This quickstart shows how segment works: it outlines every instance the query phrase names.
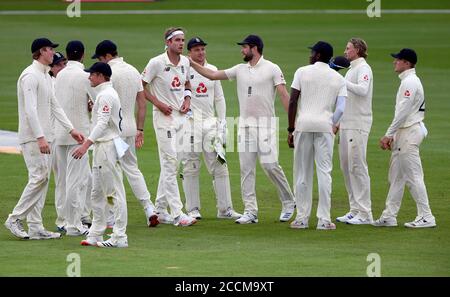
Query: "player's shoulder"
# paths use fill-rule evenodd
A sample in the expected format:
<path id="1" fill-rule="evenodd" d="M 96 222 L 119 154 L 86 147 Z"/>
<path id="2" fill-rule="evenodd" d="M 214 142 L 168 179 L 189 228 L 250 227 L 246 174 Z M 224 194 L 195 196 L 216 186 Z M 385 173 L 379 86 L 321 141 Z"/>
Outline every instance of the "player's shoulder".
<path id="1" fill-rule="evenodd" d="M 150 59 L 148 63 L 149 64 L 158 64 L 165 63 L 165 59 L 166 53 L 161 53 L 163 54 L 160 54 L 151 58 Z"/>
<path id="2" fill-rule="evenodd" d="M 186 66 L 190 66 L 190 64 L 189 60 L 186 56 L 182 55 L 180 55 L 180 64 Z"/>

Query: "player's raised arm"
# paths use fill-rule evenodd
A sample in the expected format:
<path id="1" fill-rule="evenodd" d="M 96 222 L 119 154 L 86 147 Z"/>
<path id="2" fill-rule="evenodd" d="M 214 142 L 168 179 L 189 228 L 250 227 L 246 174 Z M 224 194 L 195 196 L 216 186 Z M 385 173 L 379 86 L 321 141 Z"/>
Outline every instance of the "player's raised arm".
<path id="1" fill-rule="evenodd" d="M 189 57 L 190 64 L 195 70 L 203 76 L 209 79 L 214 80 L 227 80 L 228 78 L 224 71 L 223 70 L 219 70 L 215 71 L 211 69 L 205 67 L 197 63 L 190 58 Z"/>

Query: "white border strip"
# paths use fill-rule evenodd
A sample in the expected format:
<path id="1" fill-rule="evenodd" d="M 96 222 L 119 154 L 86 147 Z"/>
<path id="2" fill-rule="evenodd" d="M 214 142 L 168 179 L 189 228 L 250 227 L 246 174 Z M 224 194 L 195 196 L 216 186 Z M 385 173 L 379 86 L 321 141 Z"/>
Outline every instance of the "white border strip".
<path id="1" fill-rule="evenodd" d="M 259 14 L 263 15 L 268 14 L 277 14 L 281 15 L 290 14 L 366 14 L 367 10 L 317 10 L 313 9 L 297 10 L 254 10 L 232 9 L 206 9 L 202 10 L 82 10 L 82 15 L 168 15 L 191 14 Z M 381 14 L 450 14 L 450 9 L 382 9 Z M 66 10 L 6 10 L 0 11 L 0 15 L 66 15 Z"/>

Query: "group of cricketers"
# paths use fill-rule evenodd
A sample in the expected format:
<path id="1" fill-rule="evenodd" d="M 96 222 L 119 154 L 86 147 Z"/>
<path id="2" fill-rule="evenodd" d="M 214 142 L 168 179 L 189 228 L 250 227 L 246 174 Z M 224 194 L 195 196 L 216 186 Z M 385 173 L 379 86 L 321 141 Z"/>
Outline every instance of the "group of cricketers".
<path id="1" fill-rule="evenodd" d="M 70 41 L 66 47 L 66 56 L 54 50 L 58 45 L 45 38 L 34 39 L 31 48 L 33 63 L 24 70 L 18 80 L 19 140 L 28 171 L 28 182 L 17 205 L 4 223 L 15 237 L 25 239 L 45 239 L 60 238 L 64 232 L 68 236 L 86 236 L 81 245 L 105 247 L 127 247 L 127 206 L 123 178 L 124 172 L 135 196 L 142 205 L 149 228 L 164 223 L 179 226 L 191 226 L 201 219 L 199 176 L 202 156 L 213 181 L 217 208 L 217 219 L 233 219 L 238 224 L 258 223 L 258 205 L 256 197 L 256 159 L 276 188 L 281 204 L 280 222 L 288 222 L 296 215 L 289 227 L 296 229 L 308 229 L 311 212 L 314 165 L 317 173 L 319 197 L 317 212 L 318 230 L 332 230 L 336 228 L 330 215 L 332 184 L 331 174 L 335 136 L 339 132 L 339 157 L 349 201 L 349 211 L 335 221 L 352 225 L 397 226 L 397 217 L 406 184 L 417 205 L 417 217 L 404 225 L 411 228 L 435 227 L 436 222 L 429 205 L 419 151 L 420 144 L 428 133 L 424 125 L 425 103 L 423 87 L 415 71 L 417 56 L 414 50 L 406 48 L 393 55 L 395 69 L 401 81 L 397 94 L 394 119 L 380 142 L 381 149 L 392 151 L 389 173 L 390 186 L 385 209 L 378 220 L 373 220 L 370 191 L 370 178 L 366 159 L 367 145 L 372 122 L 373 73 L 367 61 L 367 43 L 359 38 L 349 39 L 343 57 L 333 58 L 333 47 L 322 40 L 311 46 L 310 65 L 298 68 L 294 75 L 289 95 L 282 70 L 263 56 L 264 43 L 258 35 L 249 35 L 239 43 L 245 63 L 220 71 L 206 60 L 206 42 L 197 36 L 187 42 L 188 56 L 184 56 L 185 30 L 173 27 L 164 31 L 165 51 L 149 61 L 142 74 L 120 57 L 115 43 L 109 40 L 100 41 L 92 58 L 99 60 L 88 68 L 84 68 L 85 48 L 81 41 Z M 220 80 L 236 80 L 239 109 L 237 144 L 240 164 L 241 190 L 244 207 L 243 215 L 233 209 L 225 149 L 227 142 L 226 102 Z M 160 172 L 155 204 L 151 200 L 144 177 L 137 165 L 136 149 L 143 146 L 147 100 L 153 104 L 153 125 L 158 145 Z M 294 178 L 292 191 L 278 159 L 278 122 L 274 106 L 277 93 L 288 116 L 288 145 L 294 149 Z M 41 216 L 52 170 L 55 178 L 56 233 L 45 229 Z M 178 174 L 182 179 L 185 201 L 183 205 L 178 185 Z M 113 228 L 110 237 L 104 240 L 106 228 Z M 345 77 L 336 71 L 349 67 Z M 87 152 L 91 146 L 93 150 L 91 163 Z M 28 233 L 22 226 L 26 218 Z"/>

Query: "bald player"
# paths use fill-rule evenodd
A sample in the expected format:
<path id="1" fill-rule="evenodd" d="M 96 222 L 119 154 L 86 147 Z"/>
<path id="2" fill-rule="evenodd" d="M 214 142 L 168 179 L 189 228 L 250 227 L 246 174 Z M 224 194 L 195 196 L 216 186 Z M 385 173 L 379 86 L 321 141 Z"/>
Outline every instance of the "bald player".
<path id="1" fill-rule="evenodd" d="M 183 205 L 181 201 L 177 178 L 177 172 L 181 155 L 187 114 L 190 109 L 190 101 L 192 96 L 189 78 L 190 67 L 188 59 L 182 55 L 185 38 L 184 29 L 172 27 L 165 31 L 164 36 L 166 51 L 150 60 L 142 73 L 142 81 L 146 98 L 153 103 L 153 125 L 155 130 L 159 152 L 160 165 L 161 169 L 155 205 L 160 223 L 174 224 L 176 226 L 190 226 L 196 223 L 196 219 L 187 215 L 182 211 Z M 170 210 L 170 215 L 167 211 L 168 206 Z"/>
<path id="2" fill-rule="evenodd" d="M 436 221 L 430 209 L 427 191 L 424 181 L 424 177 L 419 150 L 421 143 L 428 133 L 423 122 L 425 113 L 425 100 L 423 87 L 420 80 L 416 74 L 417 54 L 413 49 L 404 48 L 399 53 L 391 54 L 394 59 L 394 71 L 399 74 L 401 82 L 397 93 L 394 118 L 385 135 L 380 140 L 380 147 L 384 150 L 388 149 L 392 151 L 389 172 L 389 179 L 390 187 L 386 202 L 386 207 L 381 216 L 373 225 L 379 227 L 385 226 L 390 227 L 397 226 L 397 216 L 403 196 L 406 184 L 417 206 L 417 216 L 413 221 L 403 224 L 408 228 L 427 228 L 436 226 Z"/>
<path id="3" fill-rule="evenodd" d="M 279 198 L 282 204 L 282 209 L 279 220 L 283 222 L 290 220 L 295 210 L 295 204 L 292 192 L 282 169 L 278 162 L 278 139 L 276 134 L 278 129 L 275 114 L 274 104 L 277 91 L 280 96 L 283 106 L 287 110 L 289 95 L 286 89 L 285 82 L 281 69 L 275 64 L 263 58 L 263 41 L 258 35 L 249 35 L 243 41 L 239 43 L 245 64 L 239 64 L 229 69 L 216 71 L 200 65 L 191 59 L 191 64 L 198 73 L 212 80 L 236 79 L 240 110 L 239 129 L 238 136 L 240 140 L 238 144 L 241 173 L 242 196 L 245 207 L 243 216 L 234 222 L 241 224 L 258 223 L 258 209 L 255 186 L 256 172 L 256 160 L 259 159 L 265 173 L 276 186 Z"/>
<path id="4" fill-rule="evenodd" d="M 237 219 L 242 215 L 234 211 L 232 203 L 228 168 L 226 163 L 220 161 L 218 154 L 224 150 L 222 146 L 226 144 L 226 107 L 224 95 L 220 81 L 212 81 L 202 76 L 191 68 L 190 81 L 193 88 L 191 102 L 191 108 L 193 112 L 193 120 L 191 121 L 190 138 L 190 150 L 184 153 L 183 162 L 183 186 L 186 198 L 186 209 L 189 215 L 197 219 L 201 219 L 200 209 L 199 176 L 201 163 L 200 158 L 202 154 L 208 171 L 213 177 L 213 184 L 216 195 L 217 205 L 217 218 Z M 201 65 L 213 70 L 218 70 L 215 66 L 206 61 L 206 44 L 200 37 L 195 37 L 189 40 L 187 47 L 190 58 Z"/>

